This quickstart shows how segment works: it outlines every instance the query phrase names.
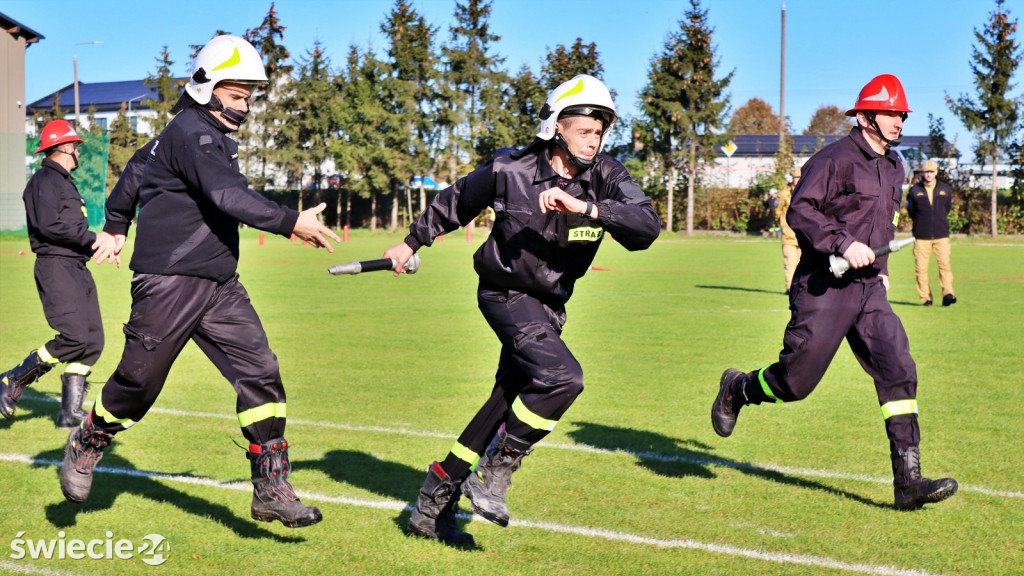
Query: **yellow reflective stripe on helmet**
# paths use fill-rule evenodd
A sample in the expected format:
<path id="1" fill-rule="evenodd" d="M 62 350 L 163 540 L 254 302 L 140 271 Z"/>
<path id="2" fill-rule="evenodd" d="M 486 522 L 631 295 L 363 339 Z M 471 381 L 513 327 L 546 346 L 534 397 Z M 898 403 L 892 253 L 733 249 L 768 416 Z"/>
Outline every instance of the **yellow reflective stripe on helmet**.
<path id="1" fill-rule="evenodd" d="M 102 394 L 100 394 L 95 401 L 93 409 L 97 416 L 101 417 L 106 423 L 120 425 L 126 429 L 137 423 L 127 418 L 118 418 L 111 414 L 102 404 L 101 400 Z"/>
<path id="2" fill-rule="evenodd" d="M 263 405 L 238 413 L 238 420 L 239 424 L 242 428 L 263 420 L 274 417 L 281 418 L 286 418 L 286 403 L 268 403 Z"/>
<path id="3" fill-rule="evenodd" d="M 764 378 L 763 374 L 767 367 L 765 367 L 758 371 L 758 379 L 763 391 L 768 398 L 773 402 L 779 402 L 778 398 L 774 396 L 770 388 Z"/>
<path id="4" fill-rule="evenodd" d="M 578 94 L 582 93 L 584 89 L 584 84 L 582 78 L 573 87 L 557 98 L 554 102 L 556 103 L 565 98 Z"/>
<path id="5" fill-rule="evenodd" d="M 471 469 L 475 467 L 481 456 L 474 452 L 457 441 L 451 447 L 450 452 L 458 458 L 466 462 L 470 465 Z"/>
<path id="6" fill-rule="evenodd" d="M 535 414 L 528 409 L 522 401 L 520 397 L 517 397 L 512 406 L 512 411 L 519 420 L 536 429 L 543 430 L 552 431 L 556 425 L 557 421 L 547 419 Z"/>
<path id="7" fill-rule="evenodd" d="M 918 405 L 916 399 L 906 399 L 904 400 L 893 401 L 882 405 L 881 409 L 884 420 L 894 416 L 918 413 Z"/>
<path id="8" fill-rule="evenodd" d="M 48 364 L 54 365 L 59 363 L 59 360 L 51 355 L 46 349 L 45 346 L 40 346 L 37 350 L 37 354 L 42 361 Z"/>
<path id="9" fill-rule="evenodd" d="M 229 58 L 222 63 L 214 67 L 211 71 L 215 71 L 231 67 L 236 65 L 240 63 L 241 59 L 240 54 L 237 47 L 234 47 L 232 54 Z"/>

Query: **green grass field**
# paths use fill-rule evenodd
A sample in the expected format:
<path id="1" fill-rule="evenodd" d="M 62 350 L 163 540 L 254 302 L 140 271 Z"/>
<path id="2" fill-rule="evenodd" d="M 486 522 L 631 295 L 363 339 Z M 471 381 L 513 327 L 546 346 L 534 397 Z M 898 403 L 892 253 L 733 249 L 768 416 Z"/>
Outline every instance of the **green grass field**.
<path id="1" fill-rule="evenodd" d="M 951 308 L 918 306 L 910 250 L 891 256 L 892 302 L 907 329 L 918 368 L 923 473 L 932 477 L 954 476 L 962 488 L 953 499 L 909 514 L 893 511 L 888 447 L 873 385 L 844 345 L 815 393 L 802 403 L 744 408 L 733 437 L 721 440 L 710 427 L 709 413 L 723 368 L 756 369 L 775 360 L 788 316 L 778 240 L 666 236 L 646 252 L 628 253 L 609 240 L 569 304 L 565 338 L 585 369 L 586 390 L 552 433 L 525 461 L 508 496 L 513 522 L 506 530 L 465 514 L 465 528 L 476 536 L 477 549 L 461 550 L 402 535 L 411 504 L 430 461 L 441 458 L 490 390 L 499 347 L 476 308 L 472 253 L 483 237 L 468 243 L 462 230 L 423 251 L 420 273 L 396 279 L 385 273 L 333 278 L 325 272 L 330 264 L 375 257 L 401 236 L 357 231 L 332 254 L 270 236 L 262 247 L 253 231 L 244 231 L 240 275 L 264 323 L 287 385 L 293 483 L 307 503 L 321 507 L 324 522 L 298 531 L 249 519 L 251 489 L 230 387 L 193 344 L 180 356 L 155 407 L 143 422 L 117 437 L 100 465 L 89 501 L 79 508 L 63 501 L 56 475 L 67 433 L 53 427 L 61 383 L 53 372 L 28 389 L 14 421 L 0 421 L 0 572 L 58 574 L 505 574 L 509 575 L 762 574 L 1002 575 L 1024 573 L 1024 452 L 1021 448 L 1024 357 L 1024 240 L 956 239 L 953 253 L 958 303 Z M 26 238 L 0 238 L 0 369 L 7 369 L 51 337 L 35 291 Z M 170 547 L 168 561 L 155 569 L 135 559 L 16 559 L 12 540 L 59 540 L 129 540 L 138 546 L 148 534 L 163 535 Z M 100 290 L 108 346 L 90 379 L 89 404 L 119 360 L 130 301 L 127 257 L 123 268 L 90 265 Z"/>

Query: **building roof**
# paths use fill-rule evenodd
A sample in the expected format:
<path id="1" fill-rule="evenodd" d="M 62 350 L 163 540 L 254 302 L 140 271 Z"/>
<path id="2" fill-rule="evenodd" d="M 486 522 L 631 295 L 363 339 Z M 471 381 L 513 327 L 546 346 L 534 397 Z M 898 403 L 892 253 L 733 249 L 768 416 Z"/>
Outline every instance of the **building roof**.
<path id="1" fill-rule="evenodd" d="M 90 106 L 94 106 L 97 112 L 103 112 L 118 111 L 123 104 L 131 103 L 133 109 L 148 109 L 143 104 L 144 99 L 157 99 L 158 94 L 155 88 L 145 85 L 144 80 L 89 83 L 79 81 L 79 105 L 84 114 Z M 56 92 L 29 104 L 26 108 L 27 115 L 31 115 L 36 111 L 52 109 L 54 98 L 59 94 L 61 109 L 67 113 L 74 113 L 74 84 L 69 84 Z"/>
<path id="2" fill-rule="evenodd" d="M 735 135 L 731 140 L 737 145 L 732 157 L 756 157 L 773 156 L 778 150 L 779 139 L 777 134 L 763 134 L 759 135 Z M 792 135 L 792 151 L 794 155 L 808 156 L 825 146 L 846 136 L 846 134 L 824 136 L 808 135 Z M 904 135 L 899 150 L 912 150 L 916 151 L 919 147 L 926 151 L 930 148 L 929 136 L 914 136 Z M 945 146 L 947 150 L 952 150 L 950 156 L 957 157 L 961 154 L 954 148 L 952 144 L 946 141 Z"/>
<path id="3" fill-rule="evenodd" d="M 0 12 L 0 25 L 7 33 L 17 37 L 19 36 L 25 39 L 26 45 L 30 45 L 46 37 L 14 20 Z"/>

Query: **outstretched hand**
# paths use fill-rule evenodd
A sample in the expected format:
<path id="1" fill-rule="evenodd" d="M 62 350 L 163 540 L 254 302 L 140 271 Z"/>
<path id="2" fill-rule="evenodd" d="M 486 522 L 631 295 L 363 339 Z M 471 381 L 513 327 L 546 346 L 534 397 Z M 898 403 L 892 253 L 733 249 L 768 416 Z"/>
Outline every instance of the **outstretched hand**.
<path id="1" fill-rule="evenodd" d="M 90 248 L 94 251 L 92 257 L 97 263 L 116 263 L 117 267 L 121 266 L 120 253 L 126 241 L 126 236 L 119 234 L 113 235 L 104 231 L 97 234 L 96 239 Z"/>
<path id="2" fill-rule="evenodd" d="M 326 208 L 326 203 L 321 203 L 315 207 L 304 210 L 300 213 L 293 230 L 295 236 L 307 242 L 315 247 L 321 247 L 325 248 L 330 252 L 334 251 L 333 245 L 324 236 L 332 239 L 336 242 L 342 241 L 331 229 L 323 225 L 319 219 L 319 214 L 323 212 Z"/>

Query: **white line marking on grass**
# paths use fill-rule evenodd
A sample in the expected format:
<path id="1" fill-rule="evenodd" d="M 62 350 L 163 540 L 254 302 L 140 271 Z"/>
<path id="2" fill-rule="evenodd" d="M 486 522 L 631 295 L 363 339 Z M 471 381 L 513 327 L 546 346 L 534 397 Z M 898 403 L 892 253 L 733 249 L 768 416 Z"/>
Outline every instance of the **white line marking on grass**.
<path id="1" fill-rule="evenodd" d="M 796 476 L 842 480 L 849 480 L 883 484 L 891 484 L 892 479 L 865 475 L 816 469 L 800 468 L 769 464 L 758 464 L 732 461 L 723 459 L 670 455 L 654 452 L 636 452 L 620 449 L 606 449 L 584 444 L 544 443 L 543 446 L 564 450 L 569 450 L 600 454 L 629 456 L 634 458 L 669 463 L 682 463 L 698 465 L 710 465 L 740 470 L 767 471 Z M 454 436 L 450 434 L 392 427 L 355 425 L 340 423 L 295 419 L 289 418 L 287 424 L 360 432 L 371 432 L 453 440 Z M 206 418 L 237 421 L 236 416 L 230 414 L 187 411 L 154 407 L 148 412 L 193 418 Z M 980 486 L 960 484 L 959 490 L 997 497 L 1024 499 L 1024 492 L 989 488 Z M 23 400 L 35 400 L 57 403 L 56 399 L 32 394 L 23 396 Z"/>
<path id="2" fill-rule="evenodd" d="M 46 576 L 74 576 L 75 573 L 55 570 L 50 568 L 38 567 L 29 563 L 25 563 L 13 562 L 5 560 L 0 560 L 0 571 L 5 572 L 21 573 L 26 574 L 36 574 Z"/>
<path id="3" fill-rule="evenodd" d="M 891 566 L 881 566 L 845 562 L 824 557 L 796 554 L 767 552 L 726 545 L 705 543 L 686 539 L 665 540 L 609 530 L 526 520 L 510 520 L 510 526 L 537 529 L 552 532 L 662 548 L 675 548 L 696 550 L 718 554 L 737 556 L 780 564 L 793 564 L 828 568 L 858 573 L 885 576 L 939 576 L 938 574 L 917 570 L 904 569 Z M 247 482 L 223 482 L 203 477 L 177 475 L 149 472 L 138 470 L 99 466 L 94 470 L 99 473 L 156 479 L 208 487 L 242 491 L 252 490 Z M 370 500 L 332 496 L 302 491 L 295 491 L 299 497 L 310 502 L 331 503 L 395 511 L 399 512 L 412 508 L 408 503 L 392 500 Z M 61 461 L 37 459 L 27 455 L 0 453 L 0 461 L 60 467 Z M 58 574 L 54 572 L 36 572 L 31 573 Z M 464 518 L 471 517 L 466 514 L 458 515 Z"/>

